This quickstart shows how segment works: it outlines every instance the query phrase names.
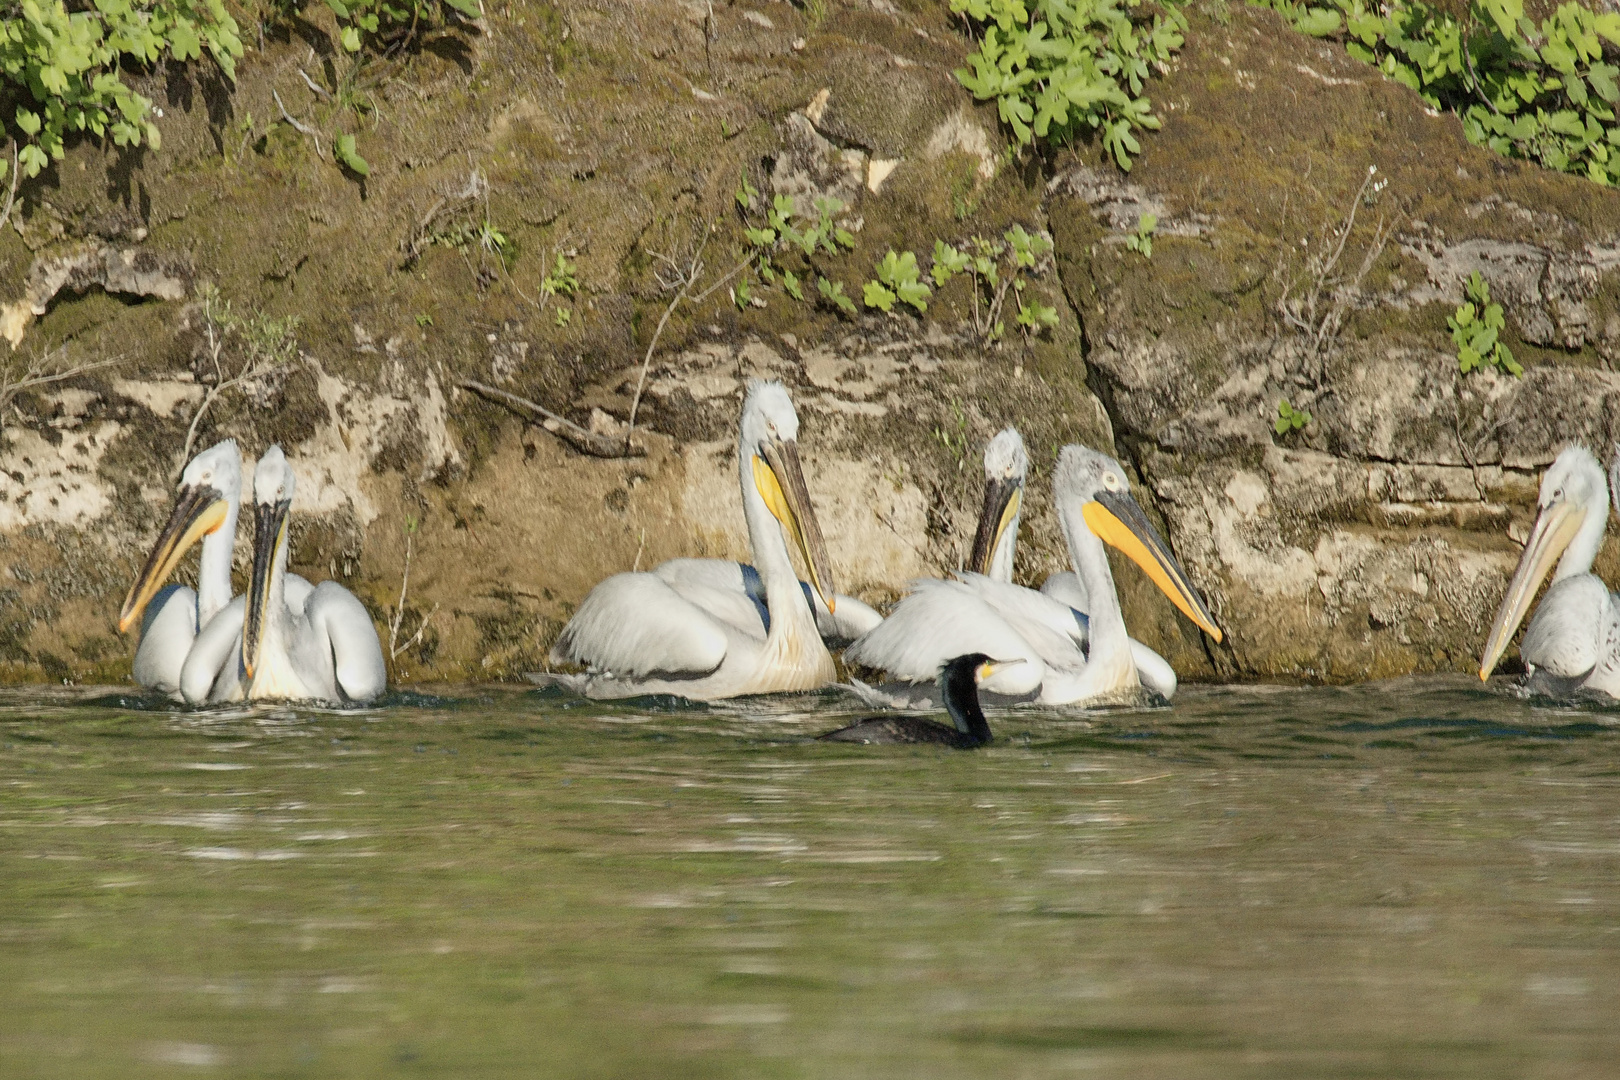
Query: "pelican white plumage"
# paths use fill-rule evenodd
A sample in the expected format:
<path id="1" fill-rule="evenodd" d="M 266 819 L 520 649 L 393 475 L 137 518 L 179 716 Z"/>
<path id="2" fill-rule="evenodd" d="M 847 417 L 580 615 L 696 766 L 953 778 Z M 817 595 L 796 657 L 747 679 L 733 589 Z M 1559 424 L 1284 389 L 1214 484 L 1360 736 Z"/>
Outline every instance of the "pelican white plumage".
<path id="1" fill-rule="evenodd" d="M 1012 584 L 1021 511 L 1029 464 L 1025 443 L 1016 429 L 1008 426 L 987 444 L 984 454 L 985 495 L 967 569 L 950 581 L 913 582 L 909 593 L 888 617 L 892 624 L 884 636 L 925 636 L 936 632 L 939 619 L 955 619 L 969 626 L 982 617 L 984 605 L 1012 613 L 1016 619 L 1039 628 L 1040 640 L 1058 666 L 1069 669 L 1085 665 L 1089 635 L 1089 600 L 1072 571 L 1050 577 L 1040 593 Z M 1133 638 L 1129 643 L 1142 683 L 1168 700 L 1178 688 L 1175 672 L 1161 656 Z M 908 708 L 931 708 L 936 705 L 937 689 L 925 684 L 872 688 L 856 681 L 856 690 L 873 703 Z M 1063 577 L 1075 583 L 1063 589 Z M 989 694 L 991 701 L 1003 695 Z"/>
<path id="2" fill-rule="evenodd" d="M 199 633 L 232 602 L 231 565 L 241 499 L 241 456 L 235 440 L 227 439 L 197 454 L 182 472 L 175 505 L 125 600 L 118 620 L 119 631 L 126 633 L 138 620 L 142 627 L 133 666 L 133 678 L 141 685 L 173 695 L 180 692 L 181 672 Z M 196 590 L 180 585 L 164 585 L 178 563 L 200 539 L 201 551 Z"/>
<path id="3" fill-rule="evenodd" d="M 295 487 L 295 476 L 280 447 L 273 444 L 258 461 L 254 486 L 255 531 L 253 568 L 240 635 L 240 677 L 235 685 L 215 686 L 215 695 L 253 699 L 369 702 L 386 688 L 386 668 L 374 623 L 357 597 L 335 581 L 320 582 L 300 600 L 289 590 L 287 524 Z M 214 636 L 212 625 L 197 647 L 217 648 L 227 635 Z"/>
<path id="4" fill-rule="evenodd" d="M 610 698 L 667 693 L 698 700 L 817 688 L 835 681 L 835 669 L 789 555 L 788 538 L 798 547 L 810 578 L 809 589 L 833 615 L 844 603 L 833 593 L 825 548 L 800 466 L 797 439 L 799 422 L 788 393 L 780 382 L 755 380 L 749 384 L 741 418 L 738 454 L 742 500 L 758 581 L 758 600 L 741 583 L 744 572 L 677 566 L 672 573 L 621 573 L 603 580 L 587 595 L 551 650 L 551 662 L 584 664 L 586 674 L 557 676 L 558 681 L 591 697 Z"/>
<path id="5" fill-rule="evenodd" d="M 1604 540 L 1612 489 L 1620 502 L 1620 452 L 1607 479 L 1597 459 L 1584 447 L 1570 446 L 1562 451 L 1544 475 L 1540 488 L 1538 515 L 1487 639 L 1478 674 L 1485 681 L 1506 649 L 1556 558 L 1552 581 L 1530 621 L 1519 649 L 1532 687 L 1559 694 L 1585 688 L 1620 698 L 1620 601 L 1590 569 Z"/>
<path id="6" fill-rule="evenodd" d="M 1123 468 L 1113 458 L 1074 444 L 1062 450 L 1054 477 L 1054 504 L 1090 611 L 1085 622 L 1086 653 L 1078 649 L 1078 622 L 1069 606 L 1044 595 L 971 572 L 957 582 L 919 580 L 893 614 L 845 651 L 846 659 L 881 670 L 906 683 L 925 684 L 946 657 L 975 652 L 1026 662 L 997 670 L 981 688 L 1004 697 L 1031 697 L 1048 704 L 1073 703 L 1133 689 L 1143 680 L 1135 646 L 1127 634 L 1103 546 L 1105 542 L 1127 553 L 1186 615 L 1218 641 L 1222 634 L 1182 569 L 1130 495 Z"/>

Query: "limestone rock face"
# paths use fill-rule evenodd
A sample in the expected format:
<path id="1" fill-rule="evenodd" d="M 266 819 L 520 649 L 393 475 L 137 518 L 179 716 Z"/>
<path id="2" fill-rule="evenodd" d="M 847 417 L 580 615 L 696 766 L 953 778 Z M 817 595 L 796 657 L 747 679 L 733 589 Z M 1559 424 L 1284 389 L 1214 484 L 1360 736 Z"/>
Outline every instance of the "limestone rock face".
<path id="1" fill-rule="evenodd" d="M 237 437 L 249 461 L 278 441 L 298 472 L 293 569 L 350 585 L 374 613 L 397 679 L 504 678 L 537 668 L 577 602 L 603 576 L 678 556 L 746 557 L 734 441 L 748 378 L 781 378 L 799 406 L 803 460 L 840 589 L 879 604 L 962 563 L 980 498 L 979 448 L 1003 424 L 1019 424 L 1034 462 L 1017 573 L 1033 585 L 1067 561 L 1049 506 L 1050 461 L 1071 440 L 1114 452 L 1228 634 L 1208 642 L 1123 558 L 1114 565 L 1128 624 L 1187 678 L 1347 680 L 1471 666 L 1526 533 L 1540 471 L 1567 440 L 1610 454 L 1620 430 L 1620 195 L 1468 147 L 1457 124 L 1328 44 L 1290 33 L 1270 13 L 1233 6 L 1226 24 L 1195 13 L 1183 54 L 1147 85 L 1163 123 L 1126 176 L 1087 143 L 1039 155 L 1008 155 L 994 109 L 973 102 L 952 76 L 971 47 L 943 5 L 726 6 L 674 0 L 628 5 L 515 2 L 460 35 L 400 59 L 357 146 L 373 170 L 361 184 L 280 117 L 276 100 L 322 136 L 350 122 L 322 95 L 304 36 L 267 37 L 240 65 L 235 88 L 173 72 L 139 87 L 164 110 L 163 148 L 133 159 L 80 142 L 0 230 L 0 295 L 16 345 L 0 373 L 0 680 L 127 679 L 132 646 L 113 626 L 120 599 L 169 509 L 181 446 Z M 859 303 L 886 252 L 915 252 L 926 276 L 935 240 L 967 249 L 1017 226 L 1055 241 L 1018 290 L 978 287 L 964 274 L 888 315 Z M 775 253 L 771 278 L 748 266 L 749 240 L 777 194 L 812 216 L 817 197 L 838 197 L 853 250 Z M 1460 373 L 1446 323 L 1474 271 L 1487 282 L 1526 374 Z M 1013 318 L 1025 298 L 1058 309 L 1058 327 L 1026 335 Z M 1159 218 L 1150 259 L 1126 247 L 1145 214 Z M 1313 417 L 1302 430 L 1274 430 L 1282 398 Z M 303 34 L 331 34 L 330 17 L 311 7 Z M 30 375 L 79 367 L 70 379 L 21 385 Z"/>
<path id="2" fill-rule="evenodd" d="M 1120 445 L 1160 501 L 1178 551 L 1232 633 L 1212 654 L 1220 671 L 1235 676 L 1351 680 L 1417 671 L 1469 669 L 1489 624 L 1533 512 L 1539 472 L 1568 441 L 1582 442 L 1607 459 L 1620 435 L 1620 379 L 1609 368 L 1615 337 L 1620 200 L 1584 181 L 1508 161 L 1465 144 L 1454 118 L 1430 114 L 1417 98 L 1326 44 L 1281 33 L 1268 15 L 1246 12 L 1225 28 L 1192 33 L 1179 67 L 1156 96 L 1170 117 L 1129 178 L 1079 162 L 1052 178 L 1048 206 L 1066 286 L 1085 323 L 1090 383 L 1107 405 Z M 1464 281 L 1478 271 L 1506 313 L 1505 339 L 1528 369 L 1520 379 L 1491 368 L 1463 376 L 1444 320 L 1464 299 Z M 1124 249 L 1142 212 L 1161 217 L 1151 261 Z M 1308 427 L 1277 433 L 1279 400 L 1312 413 Z"/>

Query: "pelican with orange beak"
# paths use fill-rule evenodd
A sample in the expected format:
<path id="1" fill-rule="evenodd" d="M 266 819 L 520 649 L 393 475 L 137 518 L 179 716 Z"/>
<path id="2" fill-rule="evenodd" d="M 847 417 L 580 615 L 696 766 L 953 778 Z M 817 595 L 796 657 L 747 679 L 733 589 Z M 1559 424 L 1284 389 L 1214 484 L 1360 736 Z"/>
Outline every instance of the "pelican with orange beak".
<path id="1" fill-rule="evenodd" d="M 140 638 L 133 664 L 133 676 L 138 684 L 170 694 L 179 694 L 182 668 L 200 631 L 231 603 L 231 569 L 241 490 L 241 457 L 235 440 L 226 440 L 196 455 L 183 470 L 174 507 L 128 594 L 119 615 L 118 629 L 125 634 L 139 622 Z M 165 584 L 184 556 L 201 541 L 201 554 L 196 588 Z"/>
<path id="2" fill-rule="evenodd" d="M 885 671 L 891 678 L 921 686 L 931 678 L 945 658 L 972 652 L 1025 661 L 996 669 L 980 689 L 1009 698 L 1030 698 L 1048 704 L 1078 703 L 1134 689 L 1144 681 L 1136 658 L 1138 651 L 1156 657 L 1128 636 L 1103 544 L 1119 549 L 1139 565 L 1180 610 L 1219 643 L 1222 633 L 1186 574 L 1130 494 L 1124 469 L 1112 457 L 1072 444 L 1061 451 L 1053 481 L 1055 507 L 1088 608 L 1083 635 L 1077 635 L 1074 613 L 1065 602 L 978 574 L 965 574 L 960 582 L 919 580 L 892 615 L 845 651 L 848 660 Z"/>
<path id="3" fill-rule="evenodd" d="M 1525 617 L 1543 581 L 1552 570 L 1552 582 L 1530 621 L 1519 650 L 1532 688 L 1559 694 L 1587 688 L 1620 698 L 1620 603 L 1591 569 L 1603 541 L 1609 510 L 1610 486 L 1620 488 L 1620 453 L 1616 458 L 1607 482 L 1598 460 L 1584 447 L 1572 446 L 1562 451 L 1544 475 L 1540 488 L 1538 515 L 1487 639 L 1479 671 L 1480 679 L 1487 680 Z"/>
<path id="4" fill-rule="evenodd" d="M 818 688 L 836 681 L 834 662 L 821 637 L 811 599 L 835 615 L 840 604 L 832 585 L 826 549 L 802 473 L 797 440 L 799 421 L 787 391 L 781 382 L 754 380 L 749 385 L 741 416 L 738 450 L 742 502 L 758 580 L 758 594 L 706 580 L 699 574 L 621 573 L 603 580 L 584 599 L 551 650 L 551 662 L 584 665 L 584 674 L 554 676 L 557 682 L 594 698 L 619 698 L 651 694 L 672 694 L 696 700 Z M 803 589 L 790 556 L 789 543 L 800 552 L 809 580 Z"/>

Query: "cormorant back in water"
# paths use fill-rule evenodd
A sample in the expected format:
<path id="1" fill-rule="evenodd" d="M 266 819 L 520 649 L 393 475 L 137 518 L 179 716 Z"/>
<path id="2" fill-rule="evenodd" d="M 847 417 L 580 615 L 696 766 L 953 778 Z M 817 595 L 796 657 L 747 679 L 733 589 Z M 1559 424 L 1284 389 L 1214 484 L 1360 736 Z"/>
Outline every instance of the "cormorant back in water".
<path id="1" fill-rule="evenodd" d="M 993 737 L 979 702 L 978 684 L 1005 665 L 1023 663 L 1022 658 L 1009 661 L 996 661 L 981 652 L 952 658 L 940 667 L 937 680 L 945 707 L 955 726 L 947 726 L 932 720 L 906 715 L 870 717 L 849 726 L 819 736 L 820 740 L 880 744 L 938 744 L 960 749 L 973 749 L 991 742 Z"/>

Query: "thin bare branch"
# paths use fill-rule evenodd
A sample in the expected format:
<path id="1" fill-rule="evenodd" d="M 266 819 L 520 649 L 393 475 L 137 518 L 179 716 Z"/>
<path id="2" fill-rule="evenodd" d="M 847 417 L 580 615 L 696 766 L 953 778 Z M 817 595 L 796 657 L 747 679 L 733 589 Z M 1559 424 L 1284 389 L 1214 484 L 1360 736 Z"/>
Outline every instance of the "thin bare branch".
<path id="1" fill-rule="evenodd" d="M 496 403 L 528 412 L 532 416 L 538 416 L 545 422 L 542 426 L 581 452 L 597 457 L 610 459 L 644 456 L 646 450 L 588 430 L 528 399 L 474 380 L 460 380 L 457 385 Z"/>
<path id="2" fill-rule="evenodd" d="M 651 360 L 660 337 L 675 309 L 691 288 L 702 271 L 701 256 L 713 227 L 706 222 L 703 236 L 687 267 L 679 290 L 666 309 L 657 326 L 647 349 L 634 393 L 625 435 L 625 447 L 630 448 L 629 440 L 634 428 Z M 707 292 L 712 292 L 717 284 Z M 701 302 L 701 297 L 693 302 Z"/>
<path id="3" fill-rule="evenodd" d="M 311 137 L 314 142 L 316 153 L 318 158 L 324 157 L 318 133 L 311 127 L 302 123 L 290 115 L 282 101 L 277 90 L 272 87 L 272 96 L 280 111 L 282 118 L 296 130 Z"/>

